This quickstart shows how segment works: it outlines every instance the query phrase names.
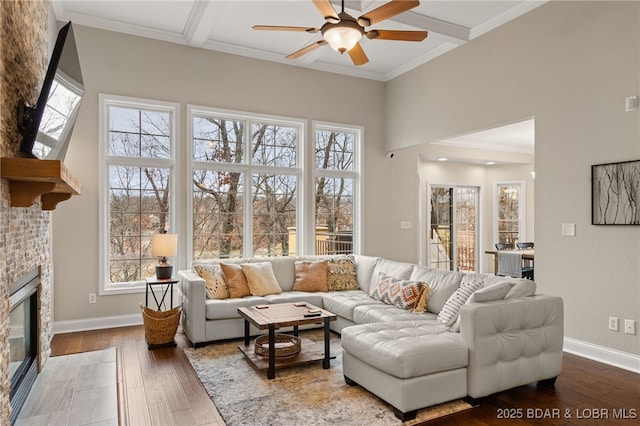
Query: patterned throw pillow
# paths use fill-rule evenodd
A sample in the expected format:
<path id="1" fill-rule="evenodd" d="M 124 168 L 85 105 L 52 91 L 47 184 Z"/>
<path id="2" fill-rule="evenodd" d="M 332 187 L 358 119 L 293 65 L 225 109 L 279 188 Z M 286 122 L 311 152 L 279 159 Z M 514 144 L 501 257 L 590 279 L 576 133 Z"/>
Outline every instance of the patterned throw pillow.
<path id="1" fill-rule="evenodd" d="M 327 261 L 327 287 L 329 291 L 357 290 L 359 286 L 356 276 L 356 266 L 353 256 L 344 256 L 346 257 L 332 258 Z"/>
<path id="2" fill-rule="evenodd" d="M 381 272 L 379 274 L 378 279 L 370 289 L 370 296 L 374 299 L 390 304 L 402 309 L 411 310 L 415 313 L 424 312 L 426 305 L 426 297 L 421 301 L 426 291 L 428 296 L 428 287 L 425 283 L 406 280 L 401 279 L 387 275 Z"/>
<path id="3" fill-rule="evenodd" d="M 308 261 L 295 261 L 294 267 L 295 269 L 295 281 L 293 290 L 297 291 L 318 292 L 325 292 L 328 290 L 327 283 L 327 261 L 318 261 L 314 262 Z"/>
<path id="4" fill-rule="evenodd" d="M 475 291 L 483 287 L 483 281 L 471 281 L 460 286 L 446 301 L 437 318 L 441 323 L 450 328 L 456 321 L 459 315 L 461 308 Z"/>
<path id="5" fill-rule="evenodd" d="M 225 299 L 229 298 L 229 293 L 220 265 L 194 265 L 195 271 L 205 280 L 206 292 L 206 297 L 210 299 Z"/>

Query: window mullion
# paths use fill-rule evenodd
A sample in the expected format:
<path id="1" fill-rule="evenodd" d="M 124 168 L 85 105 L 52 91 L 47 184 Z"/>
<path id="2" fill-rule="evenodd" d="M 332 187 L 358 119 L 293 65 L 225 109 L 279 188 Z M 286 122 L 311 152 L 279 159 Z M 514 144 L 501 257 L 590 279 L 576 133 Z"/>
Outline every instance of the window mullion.
<path id="1" fill-rule="evenodd" d="M 251 121 L 247 119 L 243 137 L 245 155 L 244 162 L 247 167 L 244 178 L 245 193 L 243 219 L 243 257 L 253 257 L 253 192 L 253 168 L 251 156 L 252 151 L 251 128 Z"/>

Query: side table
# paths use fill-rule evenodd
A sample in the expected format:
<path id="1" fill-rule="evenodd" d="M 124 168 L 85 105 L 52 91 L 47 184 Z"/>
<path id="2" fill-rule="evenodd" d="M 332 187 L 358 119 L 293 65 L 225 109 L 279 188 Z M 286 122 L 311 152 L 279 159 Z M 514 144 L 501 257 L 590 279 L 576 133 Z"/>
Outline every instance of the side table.
<path id="1" fill-rule="evenodd" d="M 159 347 L 176 346 L 175 338 L 175 332 L 177 328 L 177 323 L 173 324 L 174 329 L 168 328 L 161 332 L 162 337 L 158 340 L 158 336 L 153 334 L 155 329 L 154 328 L 158 321 L 163 321 L 158 318 L 165 317 L 164 321 L 168 321 L 167 315 L 177 318 L 178 313 L 174 314 L 168 312 L 173 310 L 173 288 L 175 283 L 178 283 L 178 280 L 173 278 L 165 279 L 158 279 L 155 275 L 145 279 L 146 283 L 145 300 L 146 314 L 144 311 L 142 316 L 147 315 L 145 318 L 145 336 L 147 339 L 148 349 L 153 349 Z M 149 293 L 151 293 L 156 306 L 159 317 L 154 320 L 155 315 L 152 316 L 153 308 L 148 306 L 149 302 Z M 168 292 L 170 295 L 169 309 L 164 311 L 162 310 Z M 159 291 L 154 290 L 153 286 L 161 286 Z M 164 337 L 171 340 L 167 342 Z M 146 323 L 149 318 L 150 324 Z M 154 341 L 158 343 L 150 343 Z"/>
<path id="2" fill-rule="evenodd" d="M 160 311 L 163 304 L 164 304 L 167 293 L 170 293 L 170 304 L 169 309 L 173 309 L 173 285 L 179 281 L 173 278 L 167 279 L 159 279 L 155 276 L 153 276 L 145 279 L 146 283 L 145 306 L 148 306 L 149 300 L 149 293 L 151 293 L 156 304 L 157 310 Z M 159 286 L 166 285 L 162 293 L 162 297 L 159 301 L 153 288 L 153 286 Z"/>

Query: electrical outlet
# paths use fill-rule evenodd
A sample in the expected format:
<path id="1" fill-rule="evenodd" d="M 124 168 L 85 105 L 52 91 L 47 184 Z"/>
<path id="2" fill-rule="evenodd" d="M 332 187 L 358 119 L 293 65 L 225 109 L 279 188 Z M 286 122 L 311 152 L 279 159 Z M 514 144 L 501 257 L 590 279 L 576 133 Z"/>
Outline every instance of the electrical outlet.
<path id="1" fill-rule="evenodd" d="M 91 304 L 95 304 L 96 302 L 96 293 L 90 293 L 89 296 L 89 303 Z"/>
<path id="2" fill-rule="evenodd" d="M 624 332 L 627 334 L 635 335 L 636 333 L 636 324 L 635 320 L 625 319 L 625 327 Z"/>
<path id="3" fill-rule="evenodd" d="M 608 320 L 608 326 L 609 330 L 613 331 L 617 331 L 619 330 L 618 325 L 619 319 L 616 317 L 610 316 Z"/>

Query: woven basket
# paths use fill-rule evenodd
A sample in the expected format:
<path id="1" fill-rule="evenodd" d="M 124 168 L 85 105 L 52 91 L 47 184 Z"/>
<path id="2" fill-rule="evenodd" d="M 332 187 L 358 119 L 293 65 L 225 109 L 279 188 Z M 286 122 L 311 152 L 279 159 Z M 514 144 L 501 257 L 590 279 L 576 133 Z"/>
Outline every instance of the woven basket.
<path id="1" fill-rule="evenodd" d="M 275 334 L 275 357 L 280 358 L 293 357 L 299 353 L 301 349 L 301 341 L 299 337 L 283 334 Z M 269 339 L 268 335 L 261 335 L 255 339 L 255 354 L 265 357 L 269 357 Z"/>
<path id="2" fill-rule="evenodd" d="M 176 333 L 180 318 L 181 310 L 181 305 L 166 311 L 156 311 L 145 306 L 141 306 L 145 331 L 146 340 L 149 345 L 160 345 L 172 342 Z"/>

